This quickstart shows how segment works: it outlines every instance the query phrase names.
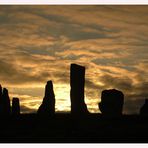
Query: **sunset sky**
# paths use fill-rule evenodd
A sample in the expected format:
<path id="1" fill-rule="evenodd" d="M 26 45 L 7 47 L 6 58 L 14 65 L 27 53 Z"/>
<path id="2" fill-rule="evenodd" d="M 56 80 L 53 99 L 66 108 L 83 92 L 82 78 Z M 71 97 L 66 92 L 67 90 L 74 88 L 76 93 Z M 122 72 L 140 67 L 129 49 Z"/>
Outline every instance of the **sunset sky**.
<path id="1" fill-rule="evenodd" d="M 99 5 L 95 6 L 65 6 L 1 6 L 0 7 L 0 82 L 2 86 L 8 88 L 10 97 L 20 97 L 21 112 L 25 113 L 30 112 L 35 112 L 41 103 L 44 95 L 44 88 L 47 81 L 52 79 L 53 83 L 56 100 L 56 111 L 70 111 L 70 85 L 69 80 L 70 64 L 73 63 L 79 64 L 86 67 L 85 96 L 85 101 L 90 112 L 100 112 L 98 108 L 98 103 L 100 100 L 101 91 L 105 89 L 113 88 L 121 90 L 125 94 L 124 113 L 138 113 L 140 108 L 148 94 L 148 10 L 148 6 L 113 6 L 109 5 L 103 6 Z"/>

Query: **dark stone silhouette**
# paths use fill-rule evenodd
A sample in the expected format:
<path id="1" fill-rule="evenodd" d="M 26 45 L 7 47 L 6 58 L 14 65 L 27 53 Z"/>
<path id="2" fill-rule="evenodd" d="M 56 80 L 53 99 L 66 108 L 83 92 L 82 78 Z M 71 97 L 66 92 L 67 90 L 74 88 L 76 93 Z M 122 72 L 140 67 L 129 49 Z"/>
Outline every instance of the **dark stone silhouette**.
<path id="1" fill-rule="evenodd" d="M 0 115 L 2 115 L 4 111 L 3 110 L 4 106 L 3 108 L 3 104 L 2 91 L 2 86 L 0 84 Z"/>
<path id="2" fill-rule="evenodd" d="M 0 84 L 0 104 L 2 100 L 2 86 Z"/>
<path id="3" fill-rule="evenodd" d="M 12 115 L 16 116 L 20 115 L 20 108 L 19 99 L 17 98 L 13 98 L 12 103 Z"/>
<path id="4" fill-rule="evenodd" d="M 115 89 L 109 89 L 111 90 L 106 90 L 102 91 L 101 98 L 101 102 L 99 104 L 100 111 L 101 111 L 103 115 L 108 116 L 118 116 L 122 115 L 122 111 L 124 102 L 124 94 L 122 92 Z"/>
<path id="5" fill-rule="evenodd" d="M 84 93 L 85 77 L 85 67 L 75 64 L 71 64 L 70 71 L 70 83 L 71 89 L 70 93 L 71 103 L 71 113 L 74 114 L 83 114 L 88 113 L 87 107 L 84 101 Z"/>
<path id="6" fill-rule="evenodd" d="M 140 115 L 144 116 L 148 116 L 148 99 L 145 99 L 145 103 L 144 104 L 140 109 Z"/>
<path id="7" fill-rule="evenodd" d="M 45 95 L 43 99 L 43 101 L 37 112 L 39 114 L 44 115 L 42 116 L 47 115 L 54 115 L 55 111 L 55 97 L 53 87 L 52 81 L 48 81 L 45 88 Z"/>
<path id="8" fill-rule="evenodd" d="M 10 99 L 8 94 L 8 90 L 5 88 L 4 87 L 2 92 L 2 88 L 0 85 L 0 114 L 1 116 L 5 116 L 10 115 L 11 111 L 10 103 Z"/>

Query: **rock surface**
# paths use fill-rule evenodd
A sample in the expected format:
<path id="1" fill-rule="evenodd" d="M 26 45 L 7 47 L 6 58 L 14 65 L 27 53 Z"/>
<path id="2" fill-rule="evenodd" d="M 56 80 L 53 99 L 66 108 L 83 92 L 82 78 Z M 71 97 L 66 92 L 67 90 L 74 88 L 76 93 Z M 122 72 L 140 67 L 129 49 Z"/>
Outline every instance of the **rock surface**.
<path id="1" fill-rule="evenodd" d="M 145 99 L 145 103 L 144 104 L 140 109 L 140 115 L 144 116 L 148 116 L 148 99 Z"/>
<path id="2" fill-rule="evenodd" d="M 84 94 L 85 78 L 85 67 L 75 64 L 71 64 L 70 71 L 70 83 L 71 89 L 70 93 L 71 103 L 71 113 L 74 114 L 83 114 L 88 113 L 87 107 L 84 101 Z"/>
<path id="3" fill-rule="evenodd" d="M 0 85 L 0 114 L 1 116 L 5 116 L 10 115 L 11 111 L 10 100 L 8 93 L 8 90 L 5 88 L 4 87 L 2 91 L 2 87 Z"/>
<path id="4" fill-rule="evenodd" d="M 55 112 L 55 97 L 53 87 L 52 81 L 48 81 L 45 88 L 45 95 L 43 99 L 42 103 L 37 112 L 38 114 L 47 115 L 53 115 Z"/>
<path id="5" fill-rule="evenodd" d="M 20 114 L 20 108 L 19 99 L 17 98 L 13 98 L 12 101 L 12 115 L 16 116 Z"/>
<path id="6" fill-rule="evenodd" d="M 110 90 L 106 90 L 102 91 L 101 98 L 101 102 L 99 104 L 100 111 L 101 111 L 103 115 L 108 116 L 118 116 L 122 115 L 123 106 L 124 102 L 124 95 L 121 91 L 114 89 L 108 89 Z"/>

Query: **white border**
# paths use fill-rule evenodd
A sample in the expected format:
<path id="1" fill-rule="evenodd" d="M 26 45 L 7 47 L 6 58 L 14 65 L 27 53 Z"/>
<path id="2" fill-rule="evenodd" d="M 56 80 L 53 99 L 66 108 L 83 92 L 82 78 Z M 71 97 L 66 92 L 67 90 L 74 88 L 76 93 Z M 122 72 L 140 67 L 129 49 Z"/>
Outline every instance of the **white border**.
<path id="1" fill-rule="evenodd" d="M 40 5 L 47 4 L 54 5 L 69 4 L 67 5 L 71 4 L 75 4 L 76 5 L 80 4 L 91 5 L 89 4 L 94 5 L 98 4 L 107 5 L 114 5 L 112 4 L 116 5 L 119 4 L 134 5 L 132 4 L 137 5 L 139 5 L 148 4 L 148 0 L 0 0 L 0 4 L 7 5 L 9 4 L 14 5 L 18 4 L 21 5 L 26 4 L 30 5 L 35 4 Z"/>
<path id="2" fill-rule="evenodd" d="M 25 147 L 33 148 L 44 148 L 42 147 L 47 148 L 77 148 L 75 147 L 80 148 L 126 148 L 124 147 L 129 148 L 147 148 L 147 144 L 3 144 L 0 146 L 7 148 L 27 148 Z"/>

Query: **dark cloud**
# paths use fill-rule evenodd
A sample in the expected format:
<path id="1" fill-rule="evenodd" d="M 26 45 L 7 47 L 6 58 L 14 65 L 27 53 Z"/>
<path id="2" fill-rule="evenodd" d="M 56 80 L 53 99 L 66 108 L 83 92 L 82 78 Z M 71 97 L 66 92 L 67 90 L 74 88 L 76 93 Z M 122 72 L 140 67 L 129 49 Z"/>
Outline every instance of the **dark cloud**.
<path id="1" fill-rule="evenodd" d="M 26 106 L 22 105 L 21 107 L 20 105 L 21 112 L 24 113 L 36 113 L 37 111 L 37 110 L 30 108 Z"/>
<path id="2" fill-rule="evenodd" d="M 89 89 L 102 89 L 102 86 L 100 85 L 95 84 L 95 83 L 88 79 L 86 79 L 85 82 L 85 86 Z"/>
<path id="3" fill-rule="evenodd" d="M 16 94 L 22 96 L 24 96 L 27 95 L 31 97 L 29 98 L 34 97 L 39 97 L 37 98 L 42 99 L 44 95 L 44 88 L 41 87 L 37 88 L 39 87 L 32 88 L 28 86 L 28 88 L 16 87 L 9 87 L 9 91 L 12 92 L 13 92 L 14 96 Z M 45 83 L 44 86 L 46 83 L 45 81 Z"/>
<path id="4" fill-rule="evenodd" d="M 126 99 L 124 102 L 124 113 L 127 114 L 139 114 L 140 113 L 140 109 L 144 103 L 144 99 L 140 99 L 134 100 Z"/>
<path id="5" fill-rule="evenodd" d="M 104 83 L 106 85 L 103 87 L 110 87 L 117 88 L 121 90 L 132 90 L 133 86 L 132 83 L 132 79 L 131 79 L 128 77 L 114 77 L 110 75 L 104 75 L 100 77 L 99 76 L 100 81 Z"/>
<path id="6" fill-rule="evenodd" d="M 0 74 L 1 72 L 0 79 L 3 83 L 4 81 L 10 84 L 23 84 L 27 83 L 38 82 L 47 81 L 50 76 L 49 72 L 43 71 L 35 75 L 30 74 L 29 71 L 30 69 L 32 73 L 32 69 L 30 68 L 23 68 L 23 70 L 18 69 L 17 65 L 13 65 L 12 63 L 8 63 L 4 61 L 0 61 Z"/>

